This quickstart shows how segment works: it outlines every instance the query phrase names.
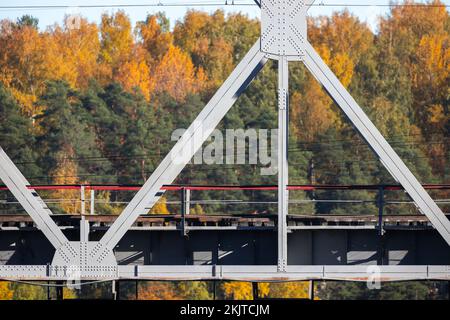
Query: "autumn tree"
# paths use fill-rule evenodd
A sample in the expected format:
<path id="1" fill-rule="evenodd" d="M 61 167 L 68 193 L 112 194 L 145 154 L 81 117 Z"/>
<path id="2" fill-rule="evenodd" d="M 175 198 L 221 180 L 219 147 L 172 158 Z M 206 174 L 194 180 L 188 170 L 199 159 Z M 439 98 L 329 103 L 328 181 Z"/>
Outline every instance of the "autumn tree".
<path id="1" fill-rule="evenodd" d="M 49 67 L 50 78 L 64 80 L 69 83 L 72 88 L 86 88 L 90 79 L 95 78 L 99 75 L 98 61 L 100 53 L 100 46 L 99 31 L 96 23 L 90 23 L 85 19 L 81 17 L 77 17 L 77 25 L 73 26 L 70 22 L 71 16 L 66 16 L 64 20 L 63 26 L 55 25 L 46 33 L 46 37 L 50 37 L 49 46 L 47 47 L 48 53 L 48 59 L 51 64 Z"/>
<path id="2" fill-rule="evenodd" d="M 448 135 L 447 125 L 448 121 L 449 60 L 449 38 L 448 21 L 449 17 L 448 12 L 440 0 L 429 1 L 430 6 L 415 8 L 411 6 L 403 6 L 393 7 L 389 15 L 381 20 L 379 38 L 381 54 L 384 58 L 397 62 L 397 70 L 401 70 L 409 81 L 410 93 L 409 114 L 413 121 L 419 126 L 421 133 L 426 136 L 428 140 L 441 140 Z M 422 148 L 429 156 L 436 173 L 443 172 L 445 165 L 444 160 L 449 144 L 433 144 Z M 409 0 L 404 3 L 415 3 Z"/>
<path id="3" fill-rule="evenodd" d="M 0 284 L 0 300 L 11 300 L 13 297 L 13 292 L 10 287 L 10 283 L 5 281 L 1 281 Z"/>
<path id="4" fill-rule="evenodd" d="M 48 40 L 37 28 L 37 21 L 30 18 L 22 18 L 16 23 L 6 20 L 2 20 L 0 28 L 0 69 L 2 70 L 0 74 L 0 79 L 7 88 L 9 88 L 19 103 L 22 112 L 30 117 L 36 115 L 39 111 L 35 104 L 37 97 L 43 90 L 45 81 L 49 78 L 49 73 L 47 61 L 47 48 Z"/>
<path id="5" fill-rule="evenodd" d="M 170 31 L 170 23 L 167 17 L 162 13 L 158 13 L 154 15 L 148 15 L 145 21 L 141 21 L 137 23 L 136 30 L 142 43 L 143 48 L 149 53 L 148 62 L 153 66 L 158 63 L 167 52 L 169 48 L 173 43 L 173 35 Z"/>
<path id="6" fill-rule="evenodd" d="M 158 66 L 156 67 L 154 76 L 155 82 L 155 91 L 160 93 L 165 92 L 174 98 L 178 101 L 184 101 L 189 93 L 195 93 L 201 90 L 205 77 L 202 69 L 196 69 L 189 56 L 178 47 L 170 45 L 166 53 L 162 58 Z"/>

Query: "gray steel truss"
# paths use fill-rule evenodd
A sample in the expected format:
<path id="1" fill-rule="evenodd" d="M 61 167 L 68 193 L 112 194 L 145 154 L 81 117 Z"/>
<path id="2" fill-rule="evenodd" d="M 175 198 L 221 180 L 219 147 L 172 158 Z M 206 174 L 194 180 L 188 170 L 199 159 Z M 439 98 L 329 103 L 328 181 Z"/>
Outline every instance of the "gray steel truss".
<path id="1" fill-rule="evenodd" d="M 302 61 L 308 69 L 327 91 L 375 153 L 393 177 L 401 184 L 423 214 L 425 214 L 442 237 L 450 246 L 450 222 L 407 167 L 307 40 L 306 14 L 314 0 L 261 0 L 256 2 L 262 9 L 261 37 L 238 65 L 136 195 L 99 241 L 89 241 L 89 226 L 82 220 L 80 241 L 70 242 L 52 220 L 48 209 L 35 191 L 26 188 L 30 185 L 4 152 L 0 150 L 0 177 L 43 232 L 45 236 L 57 250 L 51 266 L 0 266 L 0 278 L 36 278 L 69 279 L 73 276 L 67 272 L 72 264 L 81 267 L 79 276 L 83 279 L 113 278 L 208 279 L 271 280 L 296 279 L 344 279 L 357 280 L 367 274 L 367 266 L 289 266 L 287 259 L 287 226 L 286 219 L 288 211 L 288 165 L 287 158 L 289 95 L 288 90 L 288 61 Z M 278 100 L 279 115 L 278 194 L 278 261 L 276 266 L 118 266 L 112 251 L 140 215 L 147 213 L 163 194 L 161 187 L 166 184 L 171 184 L 223 118 L 243 91 L 257 75 L 268 59 L 278 60 L 279 69 Z M 449 279 L 449 266 L 380 266 L 381 280 L 430 279 Z"/>
<path id="2" fill-rule="evenodd" d="M 139 215 L 147 212 L 158 200 L 162 196 L 161 189 L 164 184 L 170 184 L 178 175 L 209 136 L 232 106 L 242 92 L 259 72 L 268 60 L 260 50 L 260 41 L 258 40 L 198 116 L 147 181 L 99 242 L 95 248 L 93 254 L 98 255 L 104 250 L 112 250 L 132 225 Z M 98 258 L 101 263 L 101 257 Z"/>

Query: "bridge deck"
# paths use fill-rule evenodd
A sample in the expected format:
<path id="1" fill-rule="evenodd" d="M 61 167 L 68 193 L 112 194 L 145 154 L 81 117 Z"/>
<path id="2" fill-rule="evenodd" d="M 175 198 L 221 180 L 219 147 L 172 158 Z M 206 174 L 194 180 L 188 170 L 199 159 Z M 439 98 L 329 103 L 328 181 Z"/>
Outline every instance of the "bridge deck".
<path id="1" fill-rule="evenodd" d="M 277 221 L 277 214 L 245 214 L 243 215 L 188 215 L 184 217 L 186 227 L 236 227 L 269 228 L 275 228 Z M 288 226 L 292 228 L 299 228 L 330 227 L 331 230 L 334 227 L 377 227 L 379 218 L 377 215 L 288 215 Z M 388 229 L 397 227 L 402 229 L 407 228 L 415 229 L 420 228 L 433 228 L 427 217 L 423 215 L 383 215 L 383 227 Z M 178 214 L 162 215 L 152 215 L 141 215 L 133 225 L 133 229 L 157 227 L 159 228 L 180 226 L 183 220 L 183 216 Z M 11 228 L 35 228 L 34 223 L 30 216 L 17 214 L 13 215 L 2 214 L 0 217 L 0 230 L 7 230 Z M 118 215 L 84 215 L 83 217 L 90 222 L 92 228 L 105 228 L 109 226 L 117 219 Z M 82 215 L 53 215 L 52 217 L 60 227 L 78 227 Z"/>

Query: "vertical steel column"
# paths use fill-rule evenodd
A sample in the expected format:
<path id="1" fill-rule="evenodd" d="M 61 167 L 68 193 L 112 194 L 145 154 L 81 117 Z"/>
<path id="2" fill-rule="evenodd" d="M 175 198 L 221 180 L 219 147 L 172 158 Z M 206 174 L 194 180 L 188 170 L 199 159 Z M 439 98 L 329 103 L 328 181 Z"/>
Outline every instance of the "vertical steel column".
<path id="1" fill-rule="evenodd" d="M 59 300 L 64 300 L 64 288 L 63 286 L 64 282 L 62 281 L 56 281 L 56 300 L 61 301 Z"/>
<path id="2" fill-rule="evenodd" d="M 310 280 L 309 283 L 309 300 L 312 300 L 312 302 L 315 298 L 315 282 L 314 280 Z"/>
<path id="3" fill-rule="evenodd" d="M 91 189 L 90 194 L 90 215 L 94 215 L 95 213 L 95 190 Z"/>
<path id="4" fill-rule="evenodd" d="M 259 300 L 259 291 L 258 282 L 252 282 L 252 286 L 253 300 Z"/>
<path id="5" fill-rule="evenodd" d="M 381 186 L 378 191 L 377 199 L 378 213 L 378 244 L 377 253 L 378 257 L 377 262 L 378 265 L 383 265 L 384 248 L 384 235 L 385 231 L 383 227 L 383 219 L 385 200 L 384 190 L 384 186 Z"/>
<path id="6" fill-rule="evenodd" d="M 281 56 L 278 62 L 278 116 L 279 114 L 278 123 L 278 271 L 282 272 L 286 270 L 287 260 L 287 225 L 288 203 L 288 192 L 287 188 L 288 180 L 288 156 L 287 152 L 288 144 L 288 129 L 289 119 L 288 111 L 289 103 L 288 84 L 289 80 L 288 67 L 288 62 L 287 57 Z"/>
<path id="7" fill-rule="evenodd" d="M 80 192 L 81 208 L 81 215 L 85 215 L 85 187 L 86 186 L 82 185 L 80 187 Z"/>
<path id="8" fill-rule="evenodd" d="M 188 213 L 188 209 L 186 205 L 187 201 L 187 193 L 188 189 L 184 187 L 182 187 L 180 197 L 181 195 L 181 224 L 182 232 L 183 236 L 187 236 L 186 223 L 185 217 Z"/>
<path id="9" fill-rule="evenodd" d="M 184 207 L 185 215 L 189 215 L 190 213 L 190 196 L 191 190 L 189 188 L 185 188 L 185 200 Z"/>

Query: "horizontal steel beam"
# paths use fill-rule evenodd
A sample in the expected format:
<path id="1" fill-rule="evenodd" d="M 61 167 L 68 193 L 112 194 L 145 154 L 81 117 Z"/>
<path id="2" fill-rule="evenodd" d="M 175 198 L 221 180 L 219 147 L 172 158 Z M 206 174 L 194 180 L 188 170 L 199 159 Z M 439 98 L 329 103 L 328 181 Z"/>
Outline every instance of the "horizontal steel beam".
<path id="1" fill-rule="evenodd" d="M 41 281 L 64 280 L 116 280 L 120 279 L 127 280 L 166 280 L 170 281 L 193 280 L 225 280 L 248 281 L 271 281 L 278 282 L 316 280 L 379 281 L 383 282 L 394 281 L 419 280 L 450 280 L 450 265 L 433 265 L 417 266 L 413 265 L 395 266 L 377 266 L 373 265 L 359 266 L 335 266 L 331 265 L 321 266 L 287 266 L 285 272 L 281 273 L 277 272 L 277 266 L 222 266 L 218 265 L 186 266 L 119 266 L 116 272 L 99 273 L 94 270 L 82 275 L 80 279 L 76 279 L 68 269 L 56 268 L 49 266 L 0 266 L 0 280 L 37 280 Z"/>

